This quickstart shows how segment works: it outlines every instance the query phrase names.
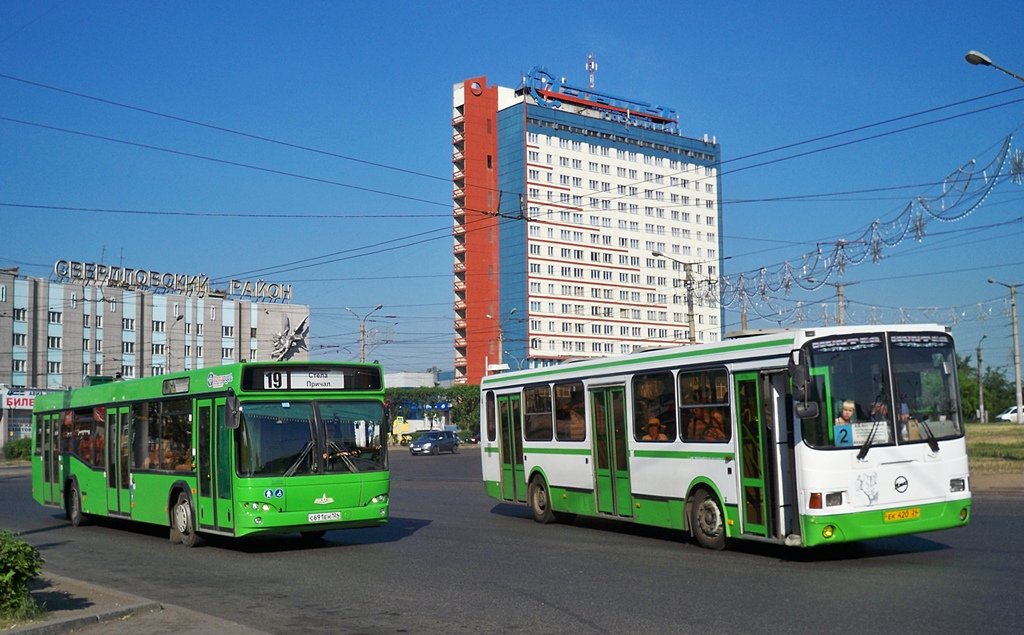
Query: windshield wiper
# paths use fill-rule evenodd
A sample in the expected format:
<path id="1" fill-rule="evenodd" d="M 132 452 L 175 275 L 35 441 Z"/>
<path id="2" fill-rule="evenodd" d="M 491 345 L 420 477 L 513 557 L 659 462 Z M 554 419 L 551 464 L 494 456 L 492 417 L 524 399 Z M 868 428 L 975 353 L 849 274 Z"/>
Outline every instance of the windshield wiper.
<path id="1" fill-rule="evenodd" d="M 314 446 L 314 441 L 309 440 L 293 464 L 287 469 L 283 475 L 285 477 L 293 476 L 303 462 L 310 454 Z"/>
<path id="2" fill-rule="evenodd" d="M 925 432 L 927 439 L 928 444 L 934 455 L 939 452 L 939 446 L 935 437 L 927 423 L 927 422 L 923 420 L 919 422 L 919 426 L 923 428 Z"/>
<path id="3" fill-rule="evenodd" d="M 877 421 L 875 421 L 866 439 L 864 444 L 856 457 L 858 461 L 864 460 L 874 440 L 878 427 L 882 423 L 882 419 Z"/>

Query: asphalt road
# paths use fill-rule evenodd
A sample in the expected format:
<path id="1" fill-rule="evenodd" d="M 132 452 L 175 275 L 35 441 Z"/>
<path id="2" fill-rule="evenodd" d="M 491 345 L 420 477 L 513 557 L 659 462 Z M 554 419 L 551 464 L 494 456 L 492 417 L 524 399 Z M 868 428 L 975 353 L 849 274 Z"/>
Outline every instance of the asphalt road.
<path id="1" fill-rule="evenodd" d="M 722 552 L 705 551 L 678 533 L 601 520 L 578 519 L 574 525 L 535 525 L 526 508 L 499 503 L 485 496 L 479 476 L 479 451 L 471 447 L 455 455 L 413 457 L 400 450 L 393 452 L 392 518 L 384 528 L 330 532 L 322 544 L 311 548 L 295 536 L 278 536 L 246 541 L 218 541 L 194 550 L 167 542 L 167 530 L 114 523 L 72 528 L 56 510 L 39 507 L 31 500 L 29 472 L 23 468 L 0 470 L 0 527 L 14 529 L 43 553 L 45 570 L 209 614 L 272 633 L 520 633 L 629 633 L 844 632 L 1015 633 L 1020 630 L 1024 552 L 1019 546 L 1024 533 L 1024 495 L 976 494 L 972 524 L 968 528 L 812 551 L 743 543 Z"/>

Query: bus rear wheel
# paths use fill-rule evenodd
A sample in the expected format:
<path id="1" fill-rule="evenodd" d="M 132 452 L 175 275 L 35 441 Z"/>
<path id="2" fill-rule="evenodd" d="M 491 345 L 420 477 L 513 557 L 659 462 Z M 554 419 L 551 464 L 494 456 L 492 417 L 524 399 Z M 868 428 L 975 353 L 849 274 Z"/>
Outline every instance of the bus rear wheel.
<path id="1" fill-rule="evenodd" d="M 703 547 L 715 550 L 721 550 L 725 547 L 726 537 L 724 514 L 720 505 L 714 495 L 704 489 L 700 489 L 695 493 L 691 513 L 691 530 L 697 541 Z"/>
<path id="2" fill-rule="evenodd" d="M 194 547 L 202 544 L 202 540 L 196 531 L 194 512 L 186 493 L 180 493 L 172 511 L 170 536 L 171 542 L 180 542 L 187 547 Z"/>
<path id="3" fill-rule="evenodd" d="M 537 523 L 546 524 L 555 520 L 555 515 L 551 508 L 549 492 L 543 478 L 537 477 L 532 480 L 528 489 L 528 498 L 534 519 Z"/>

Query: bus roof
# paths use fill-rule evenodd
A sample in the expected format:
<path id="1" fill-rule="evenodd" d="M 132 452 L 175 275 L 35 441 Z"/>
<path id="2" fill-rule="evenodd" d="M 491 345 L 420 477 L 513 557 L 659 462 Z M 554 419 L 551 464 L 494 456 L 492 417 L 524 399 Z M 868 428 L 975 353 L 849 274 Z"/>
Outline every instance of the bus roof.
<path id="1" fill-rule="evenodd" d="M 790 329 L 774 329 L 757 332 L 745 331 L 737 333 L 731 338 L 719 342 L 676 346 L 667 348 L 639 351 L 630 354 L 581 360 L 574 359 L 573 363 L 526 369 L 484 377 L 481 381 L 481 386 L 495 386 L 504 383 L 523 383 L 561 376 L 578 375 L 585 376 L 614 374 L 619 371 L 650 363 L 676 362 L 684 364 L 718 363 L 788 355 L 788 351 L 803 345 L 807 340 L 822 337 L 851 334 L 893 332 L 923 332 L 939 331 L 949 334 L 949 328 L 938 324 L 903 324 L 899 325 L 867 325 Z"/>
<path id="2" fill-rule="evenodd" d="M 229 388 L 240 395 L 272 390 L 254 384 L 256 374 L 262 371 L 290 374 L 303 373 L 320 373 L 336 376 L 340 373 L 365 375 L 368 379 L 359 385 L 331 386 L 282 386 L 273 389 L 282 392 L 308 391 L 318 390 L 326 392 L 360 390 L 377 393 L 383 391 L 383 370 L 379 364 L 366 363 L 281 361 L 277 362 L 242 362 L 134 379 L 103 381 L 88 386 L 42 395 L 36 398 L 34 408 L 37 412 L 175 396 L 226 393 Z"/>

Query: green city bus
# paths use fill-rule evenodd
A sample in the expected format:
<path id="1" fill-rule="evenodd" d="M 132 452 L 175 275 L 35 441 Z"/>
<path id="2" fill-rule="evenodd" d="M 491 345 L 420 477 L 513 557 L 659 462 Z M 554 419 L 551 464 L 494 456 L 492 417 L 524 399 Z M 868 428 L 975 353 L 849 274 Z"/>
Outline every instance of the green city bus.
<path id="1" fill-rule="evenodd" d="M 383 525 L 388 520 L 390 481 L 386 441 L 388 424 L 381 367 L 376 364 L 278 362 L 233 364 L 125 381 L 107 377 L 90 377 L 90 386 L 39 396 L 33 411 L 32 495 L 42 505 L 62 508 L 75 527 L 94 517 L 108 517 L 169 526 L 171 540 L 191 547 L 201 543 L 203 534 L 238 537 L 256 534 L 298 532 L 308 539 L 319 539 L 329 530 Z"/>

